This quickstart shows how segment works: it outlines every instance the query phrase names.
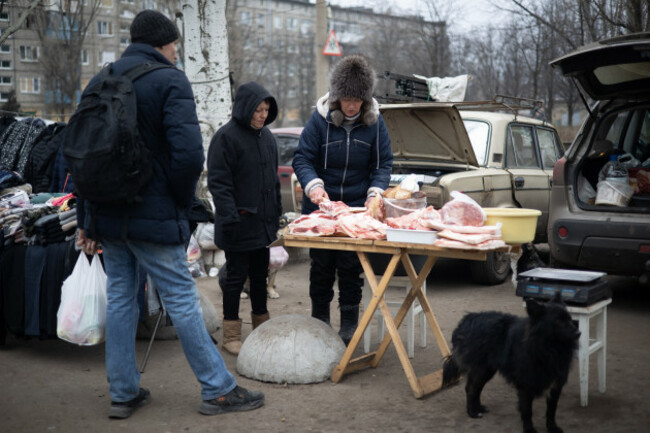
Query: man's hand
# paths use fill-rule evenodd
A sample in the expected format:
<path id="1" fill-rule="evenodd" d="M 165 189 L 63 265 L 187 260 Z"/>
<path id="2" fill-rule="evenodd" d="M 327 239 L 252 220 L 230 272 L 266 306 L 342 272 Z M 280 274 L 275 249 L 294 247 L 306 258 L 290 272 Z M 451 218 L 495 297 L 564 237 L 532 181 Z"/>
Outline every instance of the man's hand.
<path id="1" fill-rule="evenodd" d="M 329 201 L 329 197 L 327 193 L 324 189 L 323 187 L 319 186 L 312 188 L 309 194 L 309 197 L 312 202 L 317 205 L 324 201 Z"/>
<path id="2" fill-rule="evenodd" d="M 96 241 L 86 237 L 84 229 L 78 229 L 78 238 L 76 244 L 81 248 L 83 252 L 89 255 L 94 255 L 97 250 L 97 245 Z"/>

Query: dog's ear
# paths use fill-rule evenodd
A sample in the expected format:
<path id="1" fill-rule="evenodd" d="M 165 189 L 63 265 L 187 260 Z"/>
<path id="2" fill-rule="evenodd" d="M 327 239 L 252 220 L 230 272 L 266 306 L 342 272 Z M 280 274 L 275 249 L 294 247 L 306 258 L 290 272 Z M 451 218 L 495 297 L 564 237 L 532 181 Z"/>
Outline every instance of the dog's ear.
<path id="1" fill-rule="evenodd" d="M 540 319 L 544 315 L 545 311 L 545 307 L 536 301 L 532 299 L 527 299 L 526 304 L 527 312 L 531 320 L 535 321 Z"/>

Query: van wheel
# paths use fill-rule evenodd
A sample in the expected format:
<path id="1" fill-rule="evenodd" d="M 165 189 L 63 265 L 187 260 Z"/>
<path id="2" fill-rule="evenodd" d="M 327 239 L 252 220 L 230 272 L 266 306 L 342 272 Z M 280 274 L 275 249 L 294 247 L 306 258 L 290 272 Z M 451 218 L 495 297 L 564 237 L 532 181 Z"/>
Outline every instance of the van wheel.
<path id="1" fill-rule="evenodd" d="M 476 283 L 487 285 L 495 285 L 503 283 L 507 278 L 511 270 L 511 265 L 510 256 L 508 253 L 498 252 L 487 253 L 486 261 L 472 261 L 470 267 L 471 274 L 473 279 Z"/>

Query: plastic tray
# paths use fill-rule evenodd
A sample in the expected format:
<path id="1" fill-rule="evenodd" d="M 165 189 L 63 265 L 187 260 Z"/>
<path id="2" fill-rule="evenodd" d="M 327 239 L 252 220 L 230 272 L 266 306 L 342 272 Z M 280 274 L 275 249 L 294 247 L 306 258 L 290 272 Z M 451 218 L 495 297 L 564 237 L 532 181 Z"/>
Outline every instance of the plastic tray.
<path id="1" fill-rule="evenodd" d="M 398 229 L 389 228 L 386 229 L 387 241 L 424 244 L 433 244 L 438 234 L 434 231 Z"/>

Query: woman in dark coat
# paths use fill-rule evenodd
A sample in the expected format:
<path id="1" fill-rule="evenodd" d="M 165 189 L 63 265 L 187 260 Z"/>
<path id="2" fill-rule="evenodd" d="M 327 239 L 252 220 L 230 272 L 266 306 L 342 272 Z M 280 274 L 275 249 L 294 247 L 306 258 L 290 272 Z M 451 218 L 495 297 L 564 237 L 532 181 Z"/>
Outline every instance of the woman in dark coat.
<path id="1" fill-rule="evenodd" d="M 241 320 L 238 316 L 240 297 L 246 278 L 250 279 L 251 314 L 253 329 L 268 319 L 266 287 L 269 259 L 268 245 L 275 240 L 282 211 L 279 179 L 277 175 L 278 155 L 275 139 L 267 126 L 275 120 L 278 110 L 276 101 L 265 88 L 252 81 L 239 87 L 236 93 L 231 120 L 218 130 L 211 141 L 208 153 L 208 186 L 215 204 L 215 242 L 226 254 L 225 275 L 220 276 L 224 307 L 224 350 L 237 355 L 241 347 Z"/>
<path id="2" fill-rule="evenodd" d="M 350 55 L 340 60 L 334 67 L 330 75 L 329 93 L 319 99 L 314 112 L 302 131 L 292 165 L 303 189 L 302 214 L 309 214 L 318 208 L 323 200 L 342 201 L 351 206 L 366 206 L 375 195 L 380 194 L 388 187 L 393 159 L 390 137 L 378 108 L 377 101 L 372 97 L 375 84 L 375 74 L 365 57 L 358 55 Z M 312 304 L 312 316 L 330 324 L 330 304 L 334 295 L 333 285 L 338 274 L 339 300 L 341 324 L 339 334 L 347 346 L 357 327 L 360 303 L 362 295 L 361 265 L 355 252 L 317 249 L 311 248 L 310 253 L 311 261 L 310 276 L 310 296 Z"/>

